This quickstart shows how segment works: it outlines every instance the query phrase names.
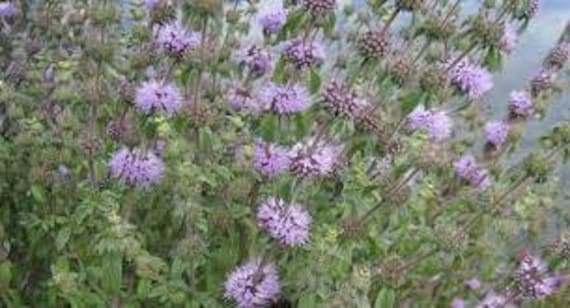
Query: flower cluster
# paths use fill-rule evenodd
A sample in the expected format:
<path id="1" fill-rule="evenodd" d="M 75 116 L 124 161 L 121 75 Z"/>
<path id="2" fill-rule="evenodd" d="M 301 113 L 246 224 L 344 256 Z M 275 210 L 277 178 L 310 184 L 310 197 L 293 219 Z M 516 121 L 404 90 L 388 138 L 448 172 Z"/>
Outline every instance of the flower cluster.
<path id="1" fill-rule="evenodd" d="M 254 146 L 253 166 L 260 174 L 268 178 L 273 178 L 288 170 L 291 162 L 289 150 L 284 147 L 278 145 L 257 140 Z"/>
<path id="2" fill-rule="evenodd" d="M 310 99 L 308 91 L 304 86 L 297 84 L 278 85 L 274 83 L 268 83 L 261 91 L 258 100 L 263 105 L 265 110 L 270 110 L 278 114 L 291 114 L 307 110 L 310 106 Z"/>
<path id="3" fill-rule="evenodd" d="M 287 43 L 284 50 L 283 57 L 288 61 L 292 63 L 299 69 L 308 68 L 320 65 L 324 60 L 325 56 L 325 52 L 323 46 L 319 43 L 315 41 L 305 42 L 299 39 L 295 39 Z"/>
<path id="4" fill-rule="evenodd" d="M 231 272 L 225 283 L 225 297 L 236 301 L 240 308 L 265 307 L 269 305 L 277 300 L 281 292 L 280 287 L 278 274 L 274 264 L 270 263 L 266 264 L 258 259 L 250 261 Z"/>
<path id="5" fill-rule="evenodd" d="M 485 136 L 488 144 L 489 144 L 496 148 L 500 148 L 506 141 L 508 137 L 510 127 L 507 123 L 500 121 L 496 122 L 490 122 L 486 124 L 485 129 Z"/>
<path id="6" fill-rule="evenodd" d="M 124 181 L 128 185 L 147 189 L 159 182 L 163 176 L 164 170 L 164 165 L 161 159 L 152 152 L 143 151 L 138 149 L 130 150 L 126 148 L 122 148 L 115 153 L 108 164 L 109 172 L 111 177 Z"/>
<path id="7" fill-rule="evenodd" d="M 507 53 L 511 53 L 514 49 L 517 43 L 518 39 L 518 35 L 516 30 L 512 24 L 508 23 L 506 23 L 503 27 L 503 31 L 499 41 L 499 48 L 503 51 Z"/>
<path id="8" fill-rule="evenodd" d="M 263 75 L 271 69 L 271 56 L 268 51 L 254 45 L 249 47 L 241 49 L 237 56 L 240 66 L 246 67 L 254 74 L 259 75 Z"/>
<path id="9" fill-rule="evenodd" d="M 258 20 L 263 30 L 264 34 L 269 35 L 278 33 L 282 28 L 285 24 L 287 19 L 287 13 L 284 9 L 279 9 L 274 11 L 265 13 L 260 16 Z"/>
<path id="10" fill-rule="evenodd" d="M 190 50 L 196 48 L 200 43 L 200 35 L 188 29 L 181 22 L 174 22 L 167 24 L 160 27 L 157 34 L 156 41 L 164 50 L 174 56 L 181 57 Z"/>
<path id="11" fill-rule="evenodd" d="M 370 105 L 368 101 L 359 95 L 346 84 L 333 80 L 325 87 L 321 94 L 321 100 L 326 109 L 330 111 L 334 115 L 342 115 L 354 119 L 359 117 Z"/>
<path id="12" fill-rule="evenodd" d="M 259 226 L 267 231 L 270 236 L 284 245 L 291 246 L 299 246 L 303 245 L 308 241 L 311 218 L 309 214 L 303 207 L 298 204 L 291 204 L 287 205 L 281 198 L 269 197 L 259 208 L 257 214 L 257 218 Z"/>
<path id="13" fill-rule="evenodd" d="M 531 81 L 531 95 L 536 98 L 540 93 L 552 87 L 557 75 L 555 71 L 550 69 L 542 69 L 537 72 L 534 76 Z"/>
<path id="14" fill-rule="evenodd" d="M 483 168 L 478 165 L 475 159 L 472 155 L 465 155 L 454 163 L 455 171 L 456 175 L 462 179 L 466 181 L 472 186 L 480 190 L 484 190 L 490 187 L 491 183 L 490 177 L 487 170 Z"/>
<path id="15" fill-rule="evenodd" d="M 332 11 L 336 8 L 336 0 L 302 0 L 302 4 L 304 8 L 308 10 L 313 16 L 322 16 Z"/>
<path id="16" fill-rule="evenodd" d="M 526 117 L 531 115 L 534 111 L 532 99 L 531 95 L 526 91 L 512 91 L 510 95 L 508 103 L 508 107 L 511 114 L 514 116 Z"/>
<path id="17" fill-rule="evenodd" d="M 344 149 L 343 145 L 337 142 L 328 142 L 324 140 L 320 140 L 315 137 L 311 137 L 307 141 L 298 143 L 294 145 L 291 151 L 292 158 L 291 167 L 291 171 L 301 177 L 322 176 L 327 176 L 333 173 L 340 163 L 340 157 Z"/>
<path id="18" fill-rule="evenodd" d="M 246 111 L 247 112 L 257 113 L 262 111 L 263 107 L 255 97 L 253 97 L 249 91 L 240 87 L 231 87 L 226 94 L 226 98 L 229 103 L 231 108 L 236 112 Z"/>
<path id="19" fill-rule="evenodd" d="M 449 77 L 453 85 L 466 94 L 472 100 L 476 100 L 480 98 L 493 88 L 492 76 L 486 68 L 466 60 L 463 60 L 453 68 L 449 70 Z M 453 63 L 453 59 L 449 62 Z"/>
<path id="20" fill-rule="evenodd" d="M 9 18 L 13 17 L 17 14 L 17 10 L 15 6 L 10 2 L 6 2 L 0 2 L 0 17 Z"/>
<path id="21" fill-rule="evenodd" d="M 527 255 L 522 260 L 519 268 L 515 274 L 515 283 L 520 296 L 526 298 L 543 298 L 553 293 L 556 289 L 559 283 L 558 279 L 556 277 L 548 275 L 546 265 L 543 261 L 533 256 Z"/>
<path id="22" fill-rule="evenodd" d="M 407 124 L 410 130 L 425 130 L 433 141 L 441 141 L 450 137 L 452 132 L 452 120 L 445 111 L 433 111 L 425 110 L 422 108 L 417 108 L 407 116 Z"/>
<path id="23" fill-rule="evenodd" d="M 158 111 L 170 116 L 171 116 L 181 109 L 183 99 L 177 86 L 173 83 L 172 83 L 153 80 L 144 82 L 136 89 L 135 100 L 134 99 L 135 104 L 143 113 L 147 114 Z"/>

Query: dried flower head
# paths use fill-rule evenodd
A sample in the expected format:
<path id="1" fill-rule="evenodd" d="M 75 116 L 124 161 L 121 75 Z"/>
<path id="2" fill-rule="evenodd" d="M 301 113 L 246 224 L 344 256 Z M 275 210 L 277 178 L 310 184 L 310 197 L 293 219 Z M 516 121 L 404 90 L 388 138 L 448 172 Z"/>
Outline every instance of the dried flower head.
<path id="1" fill-rule="evenodd" d="M 471 63 L 467 60 L 463 60 L 452 69 L 449 72 L 449 77 L 453 85 L 463 92 L 466 93 L 471 100 L 476 100 L 481 98 L 485 94 L 493 88 L 492 76 L 487 69 L 481 66 Z M 453 63 L 452 59 L 449 63 Z"/>
<path id="2" fill-rule="evenodd" d="M 321 99 L 323 104 L 327 110 L 336 116 L 344 116 L 353 119 L 358 118 L 370 105 L 368 101 L 359 95 L 346 84 L 335 80 L 333 80 L 325 87 L 321 94 Z"/>
<path id="3" fill-rule="evenodd" d="M 387 52 L 389 48 L 389 35 L 381 30 L 373 30 L 365 33 L 364 37 L 360 39 L 359 44 L 359 50 L 365 58 L 380 58 L 384 56 Z"/>
<path id="4" fill-rule="evenodd" d="M 486 124 L 485 129 L 485 137 L 488 144 L 490 144 L 496 148 L 500 148 L 506 141 L 509 133 L 510 127 L 507 123 L 500 121 L 496 122 L 490 122 Z"/>
<path id="5" fill-rule="evenodd" d="M 239 64 L 243 67 L 247 67 L 249 71 L 258 76 L 263 75 L 271 69 L 271 57 L 270 53 L 266 50 L 254 45 L 249 47 L 241 49 L 238 54 L 237 57 Z"/>
<path id="6" fill-rule="evenodd" d="M 478 165 L 475 159 L 472 155 L 465 155 L 454 163 L 455 171 L 456 175 L 470 184 L 471 186 L 480 190 L 484 190 L 488 188 L 491 184 L 489 175 L 487 170 L 483 168 Z"/>
<path id="7" fill-rule="evenodd" d="M 299 39 L 295 39 L 285 44 L 285 47 L 283 55 L 287 61 L 292 63 L 299 69 L 314 67 L 322 64 L 324 60 L 325 56 L 324 48 L 319 42 L 313 41 L 309 42 L 305 42 Z"/>
<path id="8" fill-rule="evenodd" d="M 525 91 L 514 91 L 510 93 L 510 97 L 508 103 L 508 107 L 510 112 L 513 116 L 517 116 L 526 117 L 532 115 L 534 111 L 533 105 L 532 98 L 529 92 Z"/>
<path id="9" fill-rule="evenodd" d="M 152 112 L 161 112 L 169 116 L 171 116 L 181 109 L 182 103 L 182 97 L 178 88 L 174 83 L 152 80 L 144 82 L 137 87 L 134 102 L 141 112 L 148 114 Z"/>
<path id="10" fill-rule="evenodd" d="M 568 60 L 570 56 L 570 43 L 563 42 L 560 43 L 551 50 L 546 60 L 546 66 L 552 68 L 557 69 L 561 69 L 565 65 Z"/>
<path id="11" fill-rule="evenodd" d="M 311 218 L 309 214 L 303 207 L 298 204 L 293 204 L 287 205 L 281 198 L 270 197 L 258 208 L 257 218 L 259 226 L 268 232 L 270 236 L 284 245 L 291 246 L 302 246 L 308 241 Z"/>
<path id="12" fill-rule="evenodd" d="M 165 51 L 174 56 L 178 57 L 182 57 L 189 51 L 197 47 L 200 43 L 200 34 L 194 32 L 190 30 L 181 23 L 179 22 L 172 22 L 168 24 L 160 26 L 157 34 L 156 41 Z"/>
<path id="13" fill-rule="evenodd" d="M 332 11 L 336 8 L 336 0 L 302 0 L 302 3 L 303 7 L 311 13 L 311 15 L 315 17 L 322 16 Z"/>
<path id="14" fill-rule="evenodd" d="M 322 139 L 317 140 L 314 136 L 304 142 L 300 142 L 293 146 L 291 153 L 292 160 L 291 167 L 291 171 L 301 177 L 324 176 L 330 176 L 340 164 L 340 156 L 345 146 L 337 142 L 328 142 Z"/>
<path id="15" fill-rule="evenodd" d="M 507 53 L 511 53 L 514 49 L 518 41 L 518 34 L 514 26 L 510 23 L 505 23 L 502 30 L 502 34 L 499 40 L 499 48 L 503 51 Z"/>
<path id="16" fill-rule="evenodd" d="M 254 149 L 253 166 L 259 173 L 268 178 L 273 178 L 288 170 L 291 162 L 289 155 L 289 150 L 284 147 L 275 144 L 264 142 L 261 140 L 256 140 Z"/>
<path id="17" fill-rule="evenodd" d="M 258 100 L 264 105 L 266 110 L 270 110 L 278 114 L 291 114 L 307 110 L 310 106 L 310 99 L 308 91 L 304 86 L 297 84 L 278 85 L 274 83 L 270 83 L 261 90 Z"/>
<path id="18" fill-rule="evenodd" d="M 228 277 L 225 283 L 225 297 L 234 300 L 240 308 L 265 307 L 276 301 L 280 293 L 280 285 L 277 271 L 273 263 L 261 264 L 262 260 L 255 259 L 235 269 Z"/>
<path id="19" fill-rule="evenodd" d="M 156 184 L 162 179 L 164 171 L 164 165 L 161 159 L 151 152 L 143 151 L 139 149 L 131 150 L 126 148 L 122 148 L 115 153 L 108 164 L 110 176 L 120 180 L 131 186 L 147 189 Z"/>
<path id="20" fill-rule="evenodd" d="M 285 24 L 287 19 L 287 12 L 282 9 L 278 9 L 273 11 L 264 13 L 265 14 L 260 15 L 259 20 L 258 20 L 263 30 L 264 34 L 269 35 L 278 33 L 282 28 Z"/>

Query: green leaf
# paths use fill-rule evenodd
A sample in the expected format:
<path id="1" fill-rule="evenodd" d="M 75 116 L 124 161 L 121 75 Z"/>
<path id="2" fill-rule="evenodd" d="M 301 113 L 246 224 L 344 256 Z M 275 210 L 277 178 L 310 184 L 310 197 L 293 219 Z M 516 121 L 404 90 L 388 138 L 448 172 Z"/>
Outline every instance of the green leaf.
<path id="1" fill-rule="evenodd" d="M 278 120 L 276 116 L 270 115 L 264 117 L 261 122 L 260 129 L 261 127 L 261 134 L 264 140 L 269 141 L 273 141 L 275 137 L 278 130 Z"/>
<path id="2" fill-rule="evenodd" d="M 273 75 L 273 81 L 281 84 L 285 82 L 285 68 L 286 64 L 284 59 L 280 58 L 276 63 Z"/>
<path id="3" fill-rule="evenodd" d="M 3 290 L 8 288 L 10 284 L 10 282 L 12 278 L 12 273 L 11 269 L 12 265 L 9 261 L 5 261 L 0 264 L 0 290 Z"/>
<path id="4" fill-rule="evenodd" d="M 318 92 L 320 88 L 321 84 L 321 79 L 318 73 L 319 72 L 313 71 L 315 70 L 310 70 L 309 79 L 309 89 L 311 94 L 314 94 Z"/>
<path id="5" fill-rule="evenodd" d="M 395 307 L 395 295 L 394 291 L 389 289 L 383 288 L 378 294 L 375 301 L 374 308 L 388 308 Z"/>
<path id="6" fill-rule="evenodd" d="M 115 295 L 119 294 L 121 288 L 122 282 L 122 257 L 118 254 L 109 254 L 103 258 L 102 269 L 102 288 L 110 294 Z"/>
<path id="7" fill-rule="evenodd" d="M 291 33 L 297 33 L 299 29 L 303 22 L 305 16 L 306 10 L 300 9 L 290 14 L 288 19 L 278 35 L 276 42 L 286 40 Z"/>
<path id="8" fill-rule="evenodd" d="M 402 115 L 406 115 L 416 108 L 419 104 L 420 104 L 423 93 L 419 91 L 417 92 L 413 92 L 409 93 L 402 98 L 401 103 L 400 109 L 402 113 Z"/>
<path id="9" fill-rule="evenodd" d="M 46 195 L 45 190 L 42 186 L 35 184 L 31 186 L 31 193 L 34 200 L 35 201 L 41 204 L 45 204 L 46 202 Z"/>
<path id="10" fill-rule="evenodd" d="M 63 227 L 59 232 L 56 238 L 55 244 L 58 251 L 61 251 L 65 246 L 69 240 L 71 233 L 71 228 L 69 227 Z"/>
<path id="11" fill-rule="evenodd" d="M 333 12 L 331 12 L 327 17 L 323 25 L 323 31 L 325 35 L 325 36 L 330 37 L 332 34 L 333 33 L 336 21 L 336 14 Z"/>
<path id="12" fill-rule="evenodd" d="M 298 308 L 313 308 L 318 307 L 316 301 L 316 299 L 314 295 L 307 295 L 300 298 L 297 305 Z"/>

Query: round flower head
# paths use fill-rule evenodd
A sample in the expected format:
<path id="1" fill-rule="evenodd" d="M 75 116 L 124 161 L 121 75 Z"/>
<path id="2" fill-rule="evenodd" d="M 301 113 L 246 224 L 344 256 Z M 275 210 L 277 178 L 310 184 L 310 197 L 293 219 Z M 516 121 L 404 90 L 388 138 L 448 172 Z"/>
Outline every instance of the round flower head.
<path id="1" fill-rule="evenodd" d="M 475 290 L 480 288 L 481 287 L 481 283 L 477 278 L 474 278 L 467 280 L 465 283 L 470 289 Z"/>
<path id="2" fill-rule="evenodd" d="M 266 307 L 277 300 L 280 293 L 280 287 L 279 280 L 276 268 L 272 263 L 262 265 L 260 259 L 255 259 L 235 269 L 228 277 L 225 283 L 225 297 L 235 301 L 240 308 L 247 308 Z"/>
<path id="3" fill-rule="evenodd" d="M 302 4 L 304 8 L 308 10 L 313 16 L 322 16 L 332 11 L 336 8 L 336 0 L 302 0 Z"/>
<path id="4" fill-rule="evenodd" d="M 533 256 L 527 255 L 523 259 L 518 270 L 515 272 L 515 284 L 521 296 L 527 298 L 543 298 L 553 293 L 557 287 L 559 280 L 554 277 L 548 276 L 546 272 L 547 270 L 546 264 L 541 260 Z"/>
<path id="5" fill-rule="evenodd" d="M 428 126 L 431 121 L 432 113 L 429 111 L 425 110 L 423 106 L 420 106 L 410 113 L 407 118 L 407 124 L 408 128 L 412 130 L 416 130 L 423 129 Z"/>
<path id="6" fill-rule="evenodd" d="M 139 150 L 130 150 L 126 148 L 122 148 L 114 154 L 108 165 L 111 178 L 112 177 L 120 180 L 131 186 L 139 187 L 147 189 L 160 181 L 164 172 L 164 165 L 161 159 L 151 152 L 146 152 Z"/>
<path id="7" fill-rule="evenodd" d="M 340 156 L 344 148 L 343 144 L 337 143 L 330 143 L 323 140 L 316 141 L 314 137 L 309 139 L 305 142 L 300 142 L 293 146 L 291 153 L 292 160 L 290 169 L 296 174 L 302 177 L 319 176 L 327 176 L 333 173 L 340 163 Z"/>
<path id="8" fill-rule="evenodd" d="M 200 35 L 191 31 L 179 22 L 174 22 L 164 25 L 159 28 L 156 40 L 159 45 L 166 51 L 172 55 L 179 57 L 183 56 L 187 52 L 200 44 Z"/>
<path id="9" fill-rule="evenodd" d="M 460 298 L 454 298 L 452 302 L 451 303 L 451 308 L 465 308 L 466 306 L 466 301 Z"/>
<path id="10" fill-rule="evenodd" d="M 531 81 L 531 95 L 534 97 L 538 96 L 541 92 L 550 88 L 554 82 L 557 74 L 552 70 L 546 69 L 542 69 L 534 75 Z"/>
<path id="11" fill-rule="evenodd" d="M 143 113 L 147 114 L 156 111 L 161 112 L 169 116 L 170 116 L 177 112 L 182 106 L 182 97 L 177 86 L 173 83 L 167 83 L 153 80 L 144 82 L 136 89 L 135 100 L 135 104 Z"/>
<path id="12" fill-rule="evenodd" d="M 451 136 L 452 128 L 452 120 L 445 111 L 436 111 L 438 112 L 424 110 L 423 107 L 419 107 L 409 114 L 407 120 L 407 126 L 412 130 L 425 130 L 428 134 L 431 140 L 438 142 L 448 138 Z"/>
<path id="13" fill-rule="evenodd" d="M 509 23 L 505 23 L 503 27 L 503 31 L 499 41 L 499 48 L 503 51 L 507 53 L 511 53 L 514 49 L 517 43 L 518 39 L 518 35 L 516 30 L 513 25 Z"/>
<path id="14" fill-rule="evenodd" d="M 449 71 L 450 79 L 455 86 L 468 95 L 471 100 L 476 100 L 481 98 L 485 94 L 493 88 L 492 76 L 484 67 L 466 62 Z"/>
<path id="15" fill-rule="evenodd" d="M 557 69 L 561 69 L 565 65 L 568 60 L 570 56 L 570 43 L 565 42 L 561 42 L 551 50 L 545 62 L 547 67 Z"/>
<path id="16" fill-rule="evenodd" d="M 258 100 L 251 96 L 251 93 L 248 91 L 239 87 L 233 87 L 227 92 L 226 97 L 232 109 L 236 112 L 240 112 L 242 111 L 256 113 L 260 112 L 263 109 Z"/>
<path id="17" fill-rule="evenodd" d="M 267 35 L 275 34 L 279 32 L 285 24 L 287 19 L 287 12 L 282 9 L 277 9 L 277 10 L 265 13 L 259 17 L 259 23 L 262 28 L 264 33 Z"/>
<path id="18" fill-rule="evenodd" d="M 305 244 L 309 237 L 309 228 L 311 221 L 311 217 L 304 208 L 297 204 L 286 205 L 284 201 L 275 197 L 271 197 L 264 202 L 258 209 L 257 218 L 259 226 L 268 232 L 270 236 L 284 245 L 291 246 L 300 246 Z"/>
<path id="19" fill-rule="evenodd" d="M 254 45 L 250 47 L 242 49 L 237 56 L 240 66 L 244 66 L 248 68 L 251 72 L 257 75 L 263 75 L 271 69 L 271 57 L 269 52 Z"/>
<path id="20" fill-rule="evenodd" d="M 17 10 L 16 8 L 11 2 L 3 1 L 4 2 L 0 2 L 0 17 L 9 18 L 13 17 L 17 14 Z"/>
<path id="21" fill-rule="evenodd" d="M 478 165 L 475 159 L 472 155 L 465 155 L 454 163 L 454 166 L 456 175 L 467 182 L 473 187 L 480 190 L 484 190 L 488 188 L 491 184 L 489 175 L 488 171 Z"/>
<path id="22" fill-rule="evenodd" d="M 160 5 L 163 0 L 145 0 L 145 8 L 149 11 L 150 11 L 156 8 Z"/>
<path id="23" fill-rule="evenodd" d="M 366 109 L 370 105 L 367 100 L 360 96 L 345 83 L 340 83 L 334 80 L 326 86 L 321 94 L 322 101 L 326 109 L 336 116 L 339 115 L 354 119 L 359 117 Z"/>
<path id="24" fill-rule="evenodd" d="M 266 87 L 261 90 L 259 101 L 268 109 L 278 114 L 290 114 L 304 111 L 310 107 L 310 98 L 307 89 L 303 86 L 295 84 L 279 85 L 270 82 Z"/>
<path id="25" fill-rule="evenodd" d="M 490 122 L 486 124 L 485 129 L 485 135 L 487 143 L 492 145 L 497 148 L 501 147 L 506 141 L 508 137 L 510 126 L 506 123 L 500 121 L 498 122 Z"/>
<path id="26" fill-rule="evenodd" d="M 495 308 L 508 307 L 510 306 L 505 306 L 507 303 L 507 298 L 504 296 L 496 294 L 492 292 L 489 292 L 482 301 L 478 303 L 476 307 L 479 308 Z"/>
<path id="27" fill-rule="evenodd" d="M 297 39 L 287 43 L 283 55 L 286 60 L 294 64 L 298 69 L 314 67 L 319 65 L 323 63 L 325 56 L 325 52 L 323 46 L 319 43 L 314 41 L 310 42 L 305 42 L 302 40 Z"/>
<path id="28" fill-rule="evenodd" d="M 286 171 L 289 169 L 290 163 L 289 151 L 285 148 L 275 144 L 267 143 L 259 140 L 255 142 L 253 162 L 254 167 L 259 173 L 268 178 L 273 178 Z"/>
<path id="29" fill-rule="evenodd" d="M 508 101 L 508 107 L 512 115 L 517 116 L 525 117 L 530 116 L 534 112 L 532 98 L 530 94 L 526 91 L 514 91 L 510 93 L 509 103 Z"/>

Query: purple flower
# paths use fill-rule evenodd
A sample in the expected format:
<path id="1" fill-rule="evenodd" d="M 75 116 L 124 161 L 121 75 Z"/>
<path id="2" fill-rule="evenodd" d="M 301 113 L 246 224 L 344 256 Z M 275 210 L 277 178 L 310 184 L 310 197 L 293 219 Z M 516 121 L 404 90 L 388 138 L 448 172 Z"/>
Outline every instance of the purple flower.
<path id="1" fill-rule="evenodd" d="M 323 46 L 319 43 L 314 41 L 310 42 L 305 42 L 299 39 L 295 39 L 285 44 L 285 49 L 283 55 L 286 60 L 292 63 L 299 69 L 308 68 L 312 67 L 317 66 L 323 63 L 325 56 L 325 52 Z"/>
<path id="2" fill-rule="evenodd" d="M 248 68 L 252 72 L 258 75 L 263 75 L 271 69 L 271 57 L 268 51 L 267 51 L 254 45 L 253 46 L 240 50 L 237 57 L 239 62 L 240 66 L 244 66 Z"/>
<path id="3" fill-rule="evenodd" d="M 13 17 L 17 14 L 17 10 L 15 6 L 10 2 L 4 1 L 6 2 L 0 2 L 0 17 L 9 18 Z"/>
<path id="4" fill-rule="evenodd" d="M 477 278 L 474 278 L 467 280 L 465 283 L 470 289 L 475 290 L 480 288 L 481 287 L 481 283 Z"/>
<path id="5" fill-rule="evenodd" d="M 332 11 L 336 8 L 336 0 L 302 0 L 302 4 L 304 8 L 308 10 L 313 16 L 322 16 Z"/>
<path id="6" fill-rule="evenodd" d="M 449 71 L 449 76 L 453 84 L 459 89 L 468 95 L 469 99 L 474 100 L 480 99 L 485 94 L 493 88 L 492 76 L 487 69 L 481 66 L 471 63 L 467 60 L 463 60 L 454 68 Z M 449 62 L 453 62 L 452 58 Z"/>
<path id="7" fill-rule="evenodd" d="M 322 102 L 326 109 L 335 115 L 342 115 L 352 119 L 355 119 L 361 116 L 370 105 L 368 101 L 353 90 L 346 84 L 333 80 L 326 86 L 321 94 Z"/>
<path id="8" fill-rule="evenodd" d="M 506 141 L 509 133 L 510 127 L 507 123 L 500 121 L 496 122 L 490 122 L 485 125 L 485 133 L 486 141 L 490 144 L 497 148 L 501 147 Z"/>
<path id="9" fill-rule="evenodd" d="M 145 0 L 145 8 L 149 11 L 150 11 L 156 8 L 160 5 L 163 0 Z"/>
<path id="10" fill-rule="evenodd" d="M 254 167 L 259 173 L 268 178 L 273 178 L 288 170 L 291 162 L 288 149 L 278 145 L 270 143 L 266 143 L 258 139 L 255 144 L 253 162 Z"/>
<path id="11" fill-rule="evenodd" d="M 303 86 L 296 84 L 279 85 L 272 83 L 270 83 L 261 90 L 259 101 L 265 105 L 265 109 L 271 110 L 278 114 L 290 114 L 304 111 L 310 107 L 310 98 L 307 89 Z"/>
<path id="12" fill-rule="evenodd" d="M 327 176 L 333 173 L 340 164 L 340 156 L 345 148 L 342 144 L 335 142 L 327 142 L 323 140 L 317 140 L 313 137 L 304 142 L 300 142 L 293 146 L 291 153 L 291 157 L 292 161 L 290 170 L 301 177 L 314 176 Z"/>
<path id="13" fill-rule="evenodd" d="M 307 211 L 301 206 L 297 204 L 286 205 L 282 199 L 270 197 L 258 208 L 257 218 L 259 226 L 267 231 L 271 237 L 275 239 L 284 245 L 291 246 L 302 246 L 308 241 L 311 218 Z"/>
<path id="14" fill-rule="evenodd" d="M 239 308 L 246 308 L 265 307 L 277 300 L 280 293 L 280 287 L 279 280 L 276 268 L 272 263 L 262 265 L 260 259 L 255 259 L 235 269 L 228 277 L 225 283 L 225 297 L 236 301 Z"/>
<path id="15" fill-rule="evenodd" d="M 163 176 L 164 170 L 164 165 L 161 159 L 151 152 L 146 152 L 139 150 L 130 150 L 126 148 L 122 148 L 115 153 L 108 164 L 110 175 L 113 178 L 123 181 L 128 185 L 147 189 L 159 182 Z"/>
<path id="16" fill-rule="evenodd" d="M 511 53 L 514 49 L 518 41 L 518 36 L 517 32 L 515 28 L 512 24 L 508 23 L 504 23 L 502 35 L 499 41 L 499 48 L 503 51 L 507 53 Z"/>
<path id="17" fill-rule="evenodd" d="M 557 73 L 551 69 L 545 69 L 543 68 L 536 73 L 533 77 L 531 81 L 531 95 L 535 97 L 539 95 L 543 91 L 549 89 L 553 84 L 557 77 Z"/>
<path id="18" fill-rule="evenodd" d="M 173 55 L 180 57 L 190 50 L 196 48 L 200 43 L 200 34 L 191 31 L 179 22 L 174 22 L 161 26 L 158 31 L 156 41 L 164 50 Z"/>
<path id="19" fill-rule="evenodd" d="M 451 308 L 465 308 L 466 306 L 466 301 L 460 298 L 454 298 L 452 302 L 451 303 Z"/>
<path id="20" fill-rule="evenodd" d="M 70 169 L 65 165 L 64 164 L 60 164 L 58 167 L 58 172 L 61 177 L 65 177 L 70 174 Z"/>
<path id="21" fill-rule="evenodd" d="M 541 299 L 553 293 L 557 288 L 560 281 L 556 277 L 548 275 L 546 264 L 538 258 L 527 254 L 522 260 L 519 268 L 515 274 L 515 282 L 520 296 L 527 298 L 536 298 Z"/>
<path id="22" fill-rule="evenodd" d="M 286 22 L 287 18 L 287 12 L 282 9 L 277 9 L 277 10 L 270 12 L 264 14 L 259 17 L 259 23 L 262 27 L 263 31 L 266 35 L 276 34 L 280 31 Z"/>
<path id="23" fill-rule="evenodd" d="M 508 107 L 510 111 L 513 115 L 520 116 L 524 117 L 529 116 L 534 112 L 532 98 L 530 94 L 526 91 L 514 91 L 510 93 L 509 103 L 508 101 Z"/>
<path id="24" fill-rule="evenodd" d="M 484 190 L 488 188 L 491 184 L 489 175 L 487 170 L 483 168 L 478 165 L 475 159 L 472 155 L 465 155 L 454 163 L 455 172 L 457 176 L 464 180 L 468 182 L 471 186 L 480 190 Z"/>
<path id="25" fill-rule="evenodd" d="M 476 307 L 479 308 L 501 308 L 506 307 L 507 302 L 507 298 L 505 296 L 496 294 L 493 292 L 489 292 L 482 301 L 479 302 Z"/>
<path id="26" fill-rule="evenodd" d="M 239 87 L 233 87 L 227 92 L 226 97 L 232 109 L 236 112 L 244 111 L 249 112 L 256 113 L 261 112 L 264 108 L 257 99 L 251 96 L 250 92 L 246 90 Z"/>
<path id="27" fill-rule="evenodd" d="M 153 80 L 144 82 L 136 89 L 135 100 L 135 104 L 143 113 L 148 114 L 154 111 L 158 111 L 170 116 L 177 112 L 182 107 L 182 97 L 177 86 L 173 83 L 166 83 Z"/>
<path id="28" fill-rule="evenodd" d="M 425 130 L 430 138 L 432 140 L 437 142 L 442 141 L 450 137 L 452 132 L 452 120 L 445 111 L 426 111 L 421 107 L 416 109 L 408 115 L 407 124 L 411 130 Z"/>

